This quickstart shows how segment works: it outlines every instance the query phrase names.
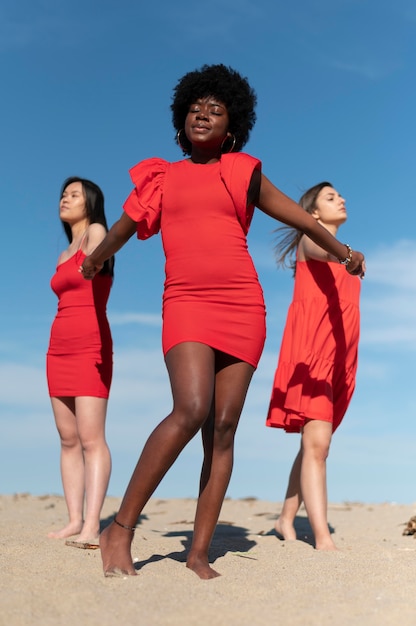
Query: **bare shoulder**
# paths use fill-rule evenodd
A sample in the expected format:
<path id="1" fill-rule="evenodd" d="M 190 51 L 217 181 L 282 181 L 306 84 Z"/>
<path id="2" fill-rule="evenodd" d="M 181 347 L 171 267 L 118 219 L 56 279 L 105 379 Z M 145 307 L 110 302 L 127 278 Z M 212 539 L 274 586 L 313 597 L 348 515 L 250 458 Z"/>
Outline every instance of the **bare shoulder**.
<path id="1" fill-rule="evenodd" d="M 87 229 L 87 233 L 88 237 L 99 235 L 104 236 L 105 236 L 107 231 L 103 225 L 99 223 L 93 223 L 89 225 Z"/>
<path id="2" fill-rule="evenodd" d="M 328 253 L 314 242 L 307 236 L 303 235 L 299 243 L 298 248 L 298 260 L 303 261 L 314 260 L 318 260 L 326 262 L 331 261 L 338 260 Z"/>
<path id="3" fill-rule="evenodd" d="M 88 226 L 85 237 L 84 242 L 82 247 L 84 252 L 88 255 L 98 246 L 105 237 L 107 233 L 105 227 L 101 224 L 97 223 L 93 223 Z"/>

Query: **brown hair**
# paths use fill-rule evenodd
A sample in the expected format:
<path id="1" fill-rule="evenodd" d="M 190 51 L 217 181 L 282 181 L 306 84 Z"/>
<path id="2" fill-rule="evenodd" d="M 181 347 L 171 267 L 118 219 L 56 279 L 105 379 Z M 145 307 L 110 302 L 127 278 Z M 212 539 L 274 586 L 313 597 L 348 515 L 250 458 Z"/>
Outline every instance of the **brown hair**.
<path id="1" fill-rule="evenodd" d="M 296 251 L 302 236 L 303 232 L 288 226 L 283 226 L 278 228 L 275 232 L 281 233 L 274 248 L 277 265 L 285 268 L 287 267 L 291 269 L 295 272 L 296 264 Z M 307 212 L 312 214 L 316 207 L 316 201 L 321 191 L 325 187 L 334 187 L 330 182 L 324 181 L 308 189 L 301 197 L 298 204 Z"/>

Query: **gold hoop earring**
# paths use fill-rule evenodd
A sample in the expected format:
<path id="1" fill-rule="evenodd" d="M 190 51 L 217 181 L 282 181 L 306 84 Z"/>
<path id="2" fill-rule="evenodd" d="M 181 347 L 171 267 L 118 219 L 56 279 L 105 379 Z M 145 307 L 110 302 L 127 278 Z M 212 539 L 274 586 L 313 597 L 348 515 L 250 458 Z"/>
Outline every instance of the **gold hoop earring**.
<path id="1" fill-rule="evenodd" d="M 227 135 L 221 145 L 221 152 L 224 153 L 231 153 L 233 150 L 235 146 L 236 142 L 236 138 L 234 134 L 232 133 L 228 134 Z M 231 139 L 232 136 L 232 141 L 231 145 L 229 149 L 225 151 L 224 148 L 225 143 L 229 140 Z"/>
<path id="2" fill-rule="evenodd" d="M 186 135 L 184 129 L 180 129 L 177 133 L 176 136 L 176 140 L 179 147 L 181 148 L 185 155 L 186 154 L 187 154 L 189 150 L 190 149 L 185 148 L 180 139 L 181 133 L 185 133 L 185 137 L 187 140 Z"/>

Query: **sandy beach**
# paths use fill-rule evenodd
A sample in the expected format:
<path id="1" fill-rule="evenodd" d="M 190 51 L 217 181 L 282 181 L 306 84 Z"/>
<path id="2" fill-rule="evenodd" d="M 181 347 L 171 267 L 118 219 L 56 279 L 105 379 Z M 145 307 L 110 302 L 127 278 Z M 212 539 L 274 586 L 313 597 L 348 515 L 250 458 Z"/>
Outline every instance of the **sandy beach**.
<path id="1" fill-rule="evenodd" d="M 298 541 L 289 542 L 280 540 L 273 530 L 274 518 L 281 508 L 279 503 L 248 499 L 225 501 L 211 551 L 211 560 L 221 577 L 203 582 L 185 567 L 184 560 L 190 541 L 195 505 L 194 499 L 150 500 L 140 520 L 133 543 L 133 553 L 138 571 L 138 577 L 104 578 L 99 550 L 82 550 L 65 546 L 64 541 L 46 538 L 47 531 L 63 525 L 66 519 L 66 508 L 62 496 L 21 494 L 0 497 L 1 552 L 0 595 L 0 625 L 18 626 L 94 626 L 134 625 L 153 626 L 190 626 L 203 624 L 217 626 L 278 624 L 295 626 L 394 625 L 416 625 L 416 538 L 401 535 L 407 522 L 416 511 L 414 505 L 345 503 L 329 505 L 329 521 L 339 552 L 320 552 L 313 549 L 309 524 L 302 509 L 297 519 Z M 120 503 L 120 499 L 108 497 L 101 517 L 103 527 L 111 520 Z"/>

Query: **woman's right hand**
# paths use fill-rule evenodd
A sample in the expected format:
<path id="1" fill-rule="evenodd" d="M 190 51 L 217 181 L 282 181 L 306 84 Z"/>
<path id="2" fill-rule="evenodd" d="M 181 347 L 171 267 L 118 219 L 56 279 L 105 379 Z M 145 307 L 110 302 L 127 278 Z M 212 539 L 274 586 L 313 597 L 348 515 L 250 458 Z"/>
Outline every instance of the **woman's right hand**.
<path id="1" fill-rule="evenodd" d="M 84 279 L 88 280 L 92 280 L 97 273 L 101 271 L 103 264 L 99 265 L 91 261 L 91 255 L 85 258 L 82 264 L 79 269 L 79 272 L 83 275 Z"/>

